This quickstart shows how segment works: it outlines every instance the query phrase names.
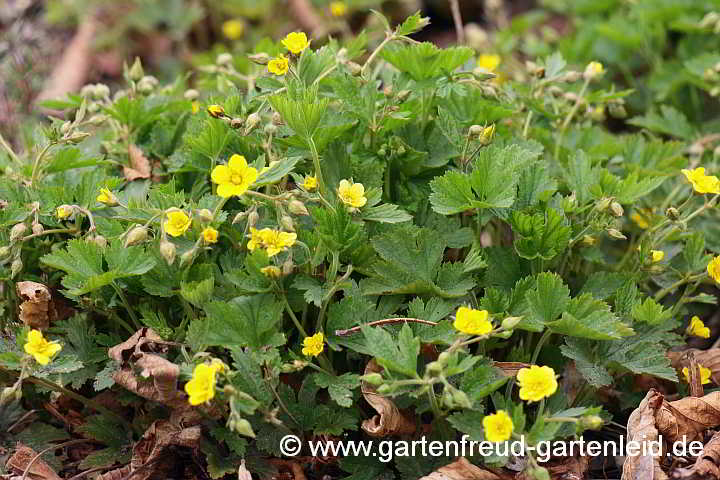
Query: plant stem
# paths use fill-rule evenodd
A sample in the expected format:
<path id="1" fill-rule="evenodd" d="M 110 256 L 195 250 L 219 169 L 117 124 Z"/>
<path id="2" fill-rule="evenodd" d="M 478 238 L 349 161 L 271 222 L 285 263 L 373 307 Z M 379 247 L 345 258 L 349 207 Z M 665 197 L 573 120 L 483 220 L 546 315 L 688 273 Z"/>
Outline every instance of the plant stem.
<path id="1" fill-rule="evenodd" d="M 285 308 L 298 331 L 305 337 L 308 336 L 305 330 L 295 314 L 292 309 L 285 295 L 283 295 L 283 299 Z"/>
<path id="2" fill-rule="evenodd" d="M 536 345 L 535 349 L 531 358 L 531 364 L 535 364 L 542 348 L 546 342 L 552 334 L 552 331 L 548 328 L 543 334 Z"/>
<path id="3" fill-rule="evenodd" d="M 51 142 L 46 145 L 43 148 L 37 156 L 34 162 L 32 169 L 31 175 L 31 179 L 30 183 L 34 185 L 35 181 L 37 178 L 37 174 L 39 174 L 39 168 L 41 161 L 44 157 L 49 149 L 55 144 Z"/>
<path id="4" fill-rule="evenodd" d="M 667 295 L 677 288 L 688 283 L 691 283 L 697 280 L 703 279 L 707 275 L 703 272 L 698 274 L 689 276 L 681 279 L 675 282 L 669 286 L 659 291 L 655 294 L 654 301 L 658 302 Z"/>
<path id="5" fill-rule="evenodd" d="M 385 46 L 391 41 L 395 39 L 394 34 L 386 33 L 386 37 L 376 48 L 368 58 L 364 64 L 361 69 L 360 76 L 363 76 L 365 71 L 371 63 Z"/>
<path id="6" fill-rule="evenodd" d="M 120 298 L 127 311 L 131 318 L 136 328 L 139 329 L 142 327 L 139 321 L 126 296 L 120 287 L 113 281 L 111 284 Z"/>
<path id="7" fill-rule="evenodd" d="M 554 159 L 558 161 L 559 152 L 561 144 L 565 134 L 566 130 L 575 114 L 579 108 L 584 95 L 590 82 L 589 76 L 584 82 L 579 93 L 574 105 L 568 113 L 563 122 L 558 133 L 555 146 L 554 155 Z"/>
<path id="8" fill-rule="evenodd" d="M 322 196 L 326 191 L 324 180 L 322 172 L 319 154 L 312 135 L 309 139 L 309 143 L 312 156 L 313 163 L 315 171 L 315 176 L 317 180 L 318 186 L 318 191 Z"/>

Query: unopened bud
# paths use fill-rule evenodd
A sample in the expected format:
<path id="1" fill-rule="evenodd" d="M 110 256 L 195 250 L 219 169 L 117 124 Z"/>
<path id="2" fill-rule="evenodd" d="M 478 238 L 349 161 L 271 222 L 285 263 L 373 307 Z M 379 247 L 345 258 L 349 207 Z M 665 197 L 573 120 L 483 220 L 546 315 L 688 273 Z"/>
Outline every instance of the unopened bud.
<path id="1" fill-rule="evenodd" d="M 457 407 L 468 409 L 472 408 L 472 403 L 466 393 L 461 390 L 456 389 L 452 393 L 453 400 Z"/>
<path id="2" fill-rule="evenodd" d="M 289 258 L 283 263 L 282 268 L 282 275 L 285 276 L 289 276 L 293 271 L 295 266 L 291 258 Z"/>
<path id="3" fill-rule="evenodd" d="M 173 264 L 176 257 L 176 246 L 171 242 L 165 239 L 162 239 L 159 246 L 159 250 L 161 255 L 169 265 Z"/>
<path id="4" fill-rule="evenodd" d="M 383 95 L 386 97 L 392 97 L 393 93 L 393 89 L 391 85 L 386 85 L 383 89 Z"/>
<path id="5" fill-rule="evenodd" d="M 440 353 L 437 359 L 437 363 L 438 362 L 442 365 L 447 365 L 451 357 L 450 353 L 446 351 Z"/>
<path id="6" fill-rule="evenodd" d="M 596 210 L 601 211 L 601 212 L 607 210 L 610 206 L 613 201 L 614 200 L 610 197 L 603 197 L 603 198 L 597 201 L 595 206 Z"/>
<path id="7" fill-rule="evenodd" d="M 77 131 L 70 136 L 66 138 L 66 142 L 73 144 L 77 144 L 81 142 L 86 138 L 90 136 L 90 133 Z"/>
<path id="8" fill-rule="evenodd" d="M 199 94 L 198 90 L 194 89 L 189 89 L 184 92 L 184 98 L 191 101 L 195 100 L 199 98 Z"/>
<path id="9" fill-rule="evenodd" d="M 16 386 L 6 387 L 0 390 L 0 408 L 7 405 L 17 402 L 22 398 L 22 390 Z"/>
<path id="10" fill-rule="evenodd" d="M 145 93 L 149 93 L 153 91 L 158 85 L 158 80 L 153 76 L 145 76 L 137 83 L 137 88 L 140 92 Z"/>
<path id="11" fill-rule="evenodd" d="M 426 371 L 431 374 L 437 374 L 443 371 L 443 365 L 439 362 L 438 361 L 434 361 L 429 363 L 426 365 Z"/>
<path id="12" fill-rule="evenodd" d="M 345 63 L 345 64 L 352 76 L 358 76 L 361 74 L 362 70 L 362 66 L 352 61 L 349 61 Z"/>
<path id="13" fill-rule="evenodd" d="M 277 131 L 277 126 L 272 123 L 269 123 L 264 126 L 263 130 L 265 134 L 270 135 L 274 135 Z"/>
<path id="14" fill-rule="evenodd" d="M 501 324 L 501 328 L 505 330 L 511 330 L 515 328 L 522 320 L 523 317 L 519 316 L 512 316 L 504 319 Z"/>
<path id="15" fill-rule="evenodd" d="M 137 245 L 147 240 L 148 236 L 148 231 L 146 227 L 142 226 L 136 226 L 131 229 L 127 235 L 124 245 L 126 248 L 130 246 Z"/>
<path id="16" fill-rule="evenodd" d="M 604 74 L 604 68 L 601 63 L 596 61 L 591 61 L 586 67 L 583 73 L 583 79 L 590 80 L 598 78 Z"/>
<path id="17" fill-rule="evenodd" d="M 284 124 L 283 119 L 281 115 L 277 112 L 273 112 L 272 116 L 271 117 L 271 121 L 274 125 L 278 126 Z"/>
<path id="18" fill-rule="evenodd" d="M 404 102 L 408 99 L 411 94 L 411 90 L 403 90 L 398 93 L 396 98 L 399 103 L 403 103 Z"/>
<path id="19" fill-rule="evenodd" d="M 581 418 L 581 423 L 585 428 L 595 430 L 600 429 L 604 424 L 604 420 L 600 416 L 596 415 L 588 415 Z"/>
<path id="20" fill-rule="evenodd" d="M 255 438 L 255 434 L 249 421 L 241 418 L 235 421 L 233 427 L 234 431 L 240 434 L 251 438 Z"/>
<path id="21" fill-rule="evenodd" d="M 27 231 L 27 225 L 23 223 L 18 223 L 12 227 L 10 231 L 10 235 L 9 239 L 11 244 L 14 243 L 23 237 L 25 232 Z"/>
<path id="22" fill-rule="evenodd" d="M 370 373 L 370 374 L 363 375 L 362 380 L 372 385 L 377 386 L 382 385 L 384 381 L 382 375 L 378 373 Z"/>
<path id="23" fill-rule="evenodd" d="M 596 241 L 595 237 L 594 237 L 590 235 L 583 235 L 582 240 L 583 245 L 590 246 L 595 245 Z"/>
<path id="24" fill-rule="evenodd" d="M 666 216 L 670 219 L 674 221 L 679 219 L 680 217 L 680 213 L 678 209 L 674 207 L 668 207 L 666 211 Z"/>
<path id="25" fill-rule="evenodd" d="M 144 71 L 139 57 L 136 57 L 133 64 L 129 70 L 128 75 L 129 78 L 134 81 L 139 81 L 144 75 Z"/>
<path id="26" fill-rule="evenodd" d="M 485 128 L 480 125 L 475 124 L 470 127 L 468 132 L 471 137 L 479 137 L 482 133 L 484 129 Z"/>
<path id="27" fill-rule="evenodd" d="M 377 393 L 383 395 L 389 394 L 393 389 L 392 388 L 389 384 L 384 383 L 377 388 Z"/>
<path id="28" fill-rule="evenodd" d="M 258 53 L 256 54 L 248 55 L 248 57 L 252 62 L 257 64 L 260 65 L 267 65 L 272 58 L 269 55 L 265 53 Z"/>
<path id="29" fill-rule="evenodd" d="M 236 214 L 231 223 L 233 225 L 234 225 L 241 221 L 241 220 L 247 216 L 247 213 L 245 212 L 238 212 L 240 213 Z"/>
<path id="30" fill-rule="evenodd" d="M 623 216 L 624 212 L 624 210 L 621 204 L 615 201 L 612 201 L 610 205 L 610 209 L 613 214 L 617 217 L 619 217 Z"/>
<path id="31" fill-rule="evenodd" d="M 209 223 L 213 221 L 213 216 L 212 212 L 208 209 L 201 209 L 196 212 L 197 213 L 197 217 L 201 222 L 205 223 Z"/>
<path id="32" fill-rule="evenodd" d="M 44 228 L 42 224 L 37 223 L 33 223 L 31 229 L 34 235 L 40 235 L 44 232 Z"/>
<path id="33" fill-rule="evenodd" d="M 12 262 L 11 267 L 11 278 L 13 278 L 17 276 L 22 270 L 23 266 L 23 261 L 19 258 L 17 258 Z"/>
<path id="34" fill-rule="evenodd" d="M 181 266 L 185 266 L 189 264 L 193 261 L 196 251 L 196 248 L 192 248 L 181 255 L 180 260 L 180 264 Z"/>
<path id="35" fill-rule="evenodd" d="M 627 112 L 624 105 L 617 103 L 609 103 L 608 108 L 609 113 L 613 118 L 622 119 L 627 118 Z"/>
<path id="36" fill-rule="evenodd" d="M 99 83 L 93 86 L 92 94 L 94 98 L 99 100 L 104 98 L 109 97 L 110 91 L 109 87 L 104 84 Z"/>
<path id="37" fill-rule="evenodd" d="M 65 121 L 61 126 L 60 128 L 60 132 L 64 135 L 68 134 L 71 129 L 72 125 L 73 124 L 69 121 Z"/>
<path id="38" fill-rule="evenodd" d="M 242 118 L 236 117 L 231 119 L 230 124 L 231 128 L 235 129 L 239 129 L 243 127 L 245 122 Z"/>
<path id="39" fill-rule="evenodd" d="M 259 219 L 259 215 L 256 210 L 255 212 L 254 210 L 248 214 L 248 223 L 247 221 L 248 228 L 254 227 L 257 223 Z"/>
<path id="40" fill-rule="evenodd" d="M 452 392 L 446 389 L 443 393 L 441 399 L 442 404 L 449 409 L 454 409 L 456 406 Z"/>
<path id="41" fill-rule="evenodd" d="M 297 215 L 301 215 L 305 216 L 309 215 L 309 213 L 303 202 L 296 199 L 292 199 L 288 204 L 288 209 L 290 213 Z"/>
<path id="42" fill-rule="evenodd" d="M 616 229 L 612 228 L 608 228 L 610 229 L 607 229 L 607 232 L 612 238 L 624 240 L 628 238 L 621 232 Z"/>
<path id="43" fill-rule="evenodd" d="M 492 141 L 494 137 L 496 128 L 495 124 L 484 128 L 479 138 L 480 143 L 484 145 L 489 145 Z"/>
<path id="44" fill-rule="evenodd" d="M 0 249 L 0 259 L 7 257 L 11 252 L 11 251 L 10 247 L 6 246 L 1 246 Z"/>
<path id="45" fill-rule="evenodd" d="M 228 53 L 222 53 L 217 56 L 216 60 L 216 64 L 222 66 L 227 66 L 233 63 L 233 58 L 232 54 Z"/>
<path id="46" fill-rule="evenodd" d="M 99 247 L 104 249 L 108 244 L 107 240 L 104 236 L 100 235 L 96 235 L 91 238 L 92 242 Z"/>
<path id="47" fill-rule="evenodd" d="M 260 115 L 256 112 L 254 112 L 249 115 L 248 116 L 245 123 L 246 123 L 246 127 L 245 132 L 246 136 L 248 134 L 260 123 L 261 119 Z"/>

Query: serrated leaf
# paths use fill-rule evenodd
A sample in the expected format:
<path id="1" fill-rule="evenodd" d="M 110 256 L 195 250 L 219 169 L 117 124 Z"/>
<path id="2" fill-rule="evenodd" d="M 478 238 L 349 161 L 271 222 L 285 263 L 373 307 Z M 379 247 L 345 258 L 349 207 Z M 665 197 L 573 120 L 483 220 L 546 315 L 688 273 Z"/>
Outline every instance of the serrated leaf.
<path id="1" fill-rule="evenodd" d="M 365 337 L 367 348 L 375 358 L 378 364 L 391 371 L 403 374 L 408 377 L 417 377 L 417 361 L 420 349 L 420 340 L 414 336 L 410 327 L 406 323 L 400 330 L 397 340 L 387 331 L 382 328 L 376 327 L 363 327 L 362 332 Z"/>
<path id="2" fill-rule="evenodd" d="M 610 307 L 605 302 L 597 300 L 588 294 L 584 294 L 571 300 L 568 304 L 560 320 L 547 323 L 553 332 L 570 336 L 586 338 L 597 340 L 612 340 L 635 334 L 634 330 L 622 322 L 610 311 Z"/>
<path id="3" fill-rule="evenodd" d="M 247 346 L 257 349 L 270 346 L 278 346 L 285 343 L 285 337 L 279 330 L 282 317 L 283 304 L 271 295 L 239 296 L 228 302 L 214 301 L 203 306 L 208 315 L 208 322 L 206 334 L 204 341 L 206 345 L 211 346 L 216 345 L 229 347 L 234 346 Z"/>
<path id="4" fill-rule="evenodd" d="M 394 44 L 389 45 L 382 50 L 381 57 L 399 70 L 407 73 L 416 81 L 420 82 L 451 73 L 471 58 L 474 53 L 473 49 L 466 47 L 453 47 L 442 49 L 429 42 L 398 45 Z"/>
<path id="5" fill-rule="evenodd" d="M 567 247 L 571 234 L 571 229 L 564 215 L 549 207 L 544 213 L 530 214 L 515 211 L 511 217 L 511 223 L 515 234 L 514 243 L 515 249 L 520 257 L 531 260 L 538 258 L 549 260 L 562 253 Z"/>
<path id="6" fill-rule="evenodd" d="M 429 24 L 430 19 L 427 17 L 422 17 L 420 11 L 417 11 L 416 13 L 410 16 L 401 24 L 396 27 L 395 31 L 395 35 L 400 36 L 406 36 L 419 31 Z"/>
<path id="7" fill-rule="evenodd" d="M 214 288 L 214 277 L 212 276 L 201 281 L 181 282 L 180 291 L 181 296 L 189 303 L 197 307 L 201 307 L 211 299 Z"/>
<path id="8" fill-rule="evenodd" d="M 537 275 L 534 288 L 526 293 L 525 297 L 529 308 L 530 315 L 538 321 L 547 324 L 554 321 L 563 313 L 570 302 L 570 292 L 560 276 L 554 273 L 547 272 Z"/>
<path id="9" fill-rule="evenodd" d="M 360 386 L 360 376 L 356 374 L 348 373 L 338 376 L 330 375 L 324 372 L 320 372 L 313 375 L 316 385 L 323 388 L 327 388 L 332 400 L 342 407 L 351 407 L 353 403 L 353 390 Z"/>
<path id="10" fill-rule="evenodd" d="M 590 385 L 597 388 L 612 384 L 613 379 L 605 367 L 601 363 L 597 361 L 592 351 L 594 342 L 588 340 L 568 337 L 560 348 L 563 355 L 574 360 L 576 368 Z"/>
<path id="11" fill-rule="evenodd" d="M 401 209 L 397 205 L 391 204 L 383 204 L 363 209 L 361 212 L 361 216 L 363 220 L 384 223 L 400 223 L 412 220 L 412 218 L 408 213 Z"/>
<path id="12" fill-rule="evenodd" d="M 652 298 L 648 297 L 641 303 L 637 303 L 632 309 L 631 315 L 635 321 L 653 325 L 663 324 L 672 317 L 672 310 L 667 310 L 661 305 L 656 302 Z"/>

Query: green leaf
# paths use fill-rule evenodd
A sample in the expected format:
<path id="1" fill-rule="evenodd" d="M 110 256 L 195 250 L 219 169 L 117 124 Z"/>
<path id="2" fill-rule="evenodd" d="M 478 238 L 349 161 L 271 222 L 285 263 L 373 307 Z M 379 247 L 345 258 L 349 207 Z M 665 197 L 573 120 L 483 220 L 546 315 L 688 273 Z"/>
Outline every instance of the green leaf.
<path id="1" fill-rule="evenodd" d="M 421 30 L 430 23 L 430 19 L 427 17 L 422 17 L 420 11 L 417 11 L 416 13 L 410 16 L 401 24 L 396 27 L 395 31 L 395 35 L 400 36 L 406 36 L 417 32 Z"/>
<path id="2" fill-rule="evenodd" d="M 361 209 L 361 216 L 363 220 L 384 223 L 400 223 L 412 220 L 412 218 L 408 213 L 401 209 L 397 205 L 391 204 L 383 204 L 367 208 Z"/>
<path id="3" fill-rule="evenodd" d="M 283 94 L 277 94 L 268 98 L 274 109 L 282 116 L 287 125 L 306 141 L 310 142 L 324 115 L 329 103 L 328 98 L 319 98 L 317 86 L 298 90 L 289 88 L 287 93 Z"/>
<path id="4" fill-rule="evenodd" d="M 270 346 L 278 346 L 285 343 L 285 337 L 280 331 L 280 322 L 282 318 L 283 304 L 271 295 L 239 296 L 228 302 L 214 301 L 203 306 L 208 315 L 208 321 L 205 344 L 209 346 L 247 346 L 258 349 Z"/>
<path id="5" fill-rule="evenodd" d="M 215 283 L 214 276 L 210 276 L 202 281 L 181 282 L 180 291 L 181 296 L 188 302 L 193 305 L 200 308 L 211 299 Z"/>
<path id="6" fill-rule="evenodd" d="M 648 297 L 641 303 L 637 303 L 632 309 L 631 315 L 635 321 L 653 325 L 663 324 L 672 317 L 672 310 L 666 310 L 662 305 L 657 303 L 652 298 Z"/>
<path id="7" fill-rule="evenodd" d="M 549 207 L 544 213 L 528 214 L 520 212 L 513 212 L 511 223 L 515 234 L 514 243 L 515 249 L 519 256 L 531 260 L 537 258 L 549 260 L 565 251 L 568 245 L 571 234 L 571 228 L 567 224 L 567 220 L 564 215 Z"/>
<path id="8" fill-rule="evenodd" d="M 441 177 L 436 177 L 431 183 L 432 193 L 429 198 L 433 208 L 436 212 L 446 215 L 450 215 L 463 212 L 471 209 L 506 208 L 512 206 L 517 193 L 517 186 L 522 170 L 527 168 L 535 162 L 540 153 L 515 145 L 500 147 L 493 145 L 482 149 L 473 163 L 472 173 L 466 174 L 455 171 L 448 172 Z"/>
<path id="9" fill-rule="evenodd" d="M 597 340 L 608 340 L 617 339 L 635 334 L 634 330 L 622 322 L 610 311 L 610 307 L 605 302 L 594 299 L 590 294 L 584 294 L 571 300 L 567 306 L 567 310 L 562 315 L 561 319 L 547 324 L 554 332 L 570 336 L 586 338 Z"/>
<path id="10" fill-rule="evenodd" d="M 366 295 L 382 295 L 408 293 L 437 295 L 444 298 L 462 297 L 474 284 L 473 278 L 464 272 L 462 263 L 442 263 L 444 251 L 447 243 L 445 238 L 433 230 L 421 229 L 410 226 L 398 226 L 372 239 L 372 244 L 381 259 L 373 264 L 370 277 L 361 281 L 361 286 Z"/>
<path id="11" fill-rule="evenodd" d="M 694 129 L 690 124 L 684 114 L 673 107 L 669 105 L 660 105 L 660 113 L 651 111 L 642 116 L 633 117 L 626 122 L 629 124 L 645 128 L 653 132 L 664 134 L 685 140 L 690 140 L 694 134 Z"/>
<path id="12" fill-rule="evenodd" d="M 698 231 L 689 236 L 685 244 L 682 254 L 686 264 L 688 272 L 694 272 L 705 269 L 705 268 L 709 261 L 708 257 L 705 253 L 705 239 L 702 231 Z"/>
<path id="13" fill-rule="evenodd" d="M 380 56 L 399 70 L 409 74 L 414 80 L 418 82 L 449 74 L 469 60 L 474 55 L 474 50 L 467 47 L 453 47 L 441 49 L 429 42 L 407 44 L 390 44 L 383 49 Z"/>
<path id="14" fill-rule="evenodd" d="M 530 315 L 537 321 L 547 324 L 554 321 L 563 313 L 570 302 L 570 292 L 560 276 L 554 273 L 546 272 L 537 275 L 535 285 L 533 289 L 529 291 L 525 295 L 529 309 Z"/>
<path id="15" fill-rule="evenodd" d="M 316 385 L 323 388 L 327 388 L 332 400 L 342 407 L 351 407 L 353 403 L 353 390 L 360 386 L 360 376 L 356 374 L 346 373 L 340 376 L 336 376 L 330 375 L 324 372 L 320 372 L 313 375 Z"/>
<path id="16" fill-rule="evenodd" d="M 464 373 L 460 385 L 461 390 L 464 391 L 475 405 L 481 400 L 503 386 L 510 378 L 502 373 L 500 369 L 494 367 L 489 359 L 483 358 L 481 364 Z"/>
<path id="17" fill-rule="evenodd" d="M 321 306 L 324 298 L 329 292 L 331 287 L 323 285 L 320 281 L 312 277 L 305 275 L 298 275 L 293 282 L 292 287 L 304 292 L 304 297 L 307 302 L 319 307 Z"/>
<path id="18" fill-rule="evenodd" d="M 595 342 L 588 340 L 568 337 L 560 348 L 563 355 L 575 361 L 575 366 L 588 383 L 595 388 L 606 386 L 611 384 L 613 380 L 606 368 L 602 364 L 602 362 L 598 362 L 592 349 Z"/>
<path id="19" fill-rule="evenodd" d="M 295 156 L 296 157 L 290 157 L 284 158 L 278 161 L 271 166 L 265 171 L 259 174 L 257 179 L 254 185 L 258 187 L 279 182 L 283 178 L 291 172 L 292 172 L 295 166 L 303 158 Z"/>
<path id="20" fill-rule="evenodd" d="M 405 323 L 400 331 L 397 341 L 389 332 L 380 327 L 372 327 L 364 326 L 362 330 L 364 336 L 365 336 L 367 348 L 375 358 L 379 365 L 391 371 L 403 374 L 408 377 L 417 377 L 417 360 L 420 349 L 420 340 L 414 336 L 410 327 Z"/>

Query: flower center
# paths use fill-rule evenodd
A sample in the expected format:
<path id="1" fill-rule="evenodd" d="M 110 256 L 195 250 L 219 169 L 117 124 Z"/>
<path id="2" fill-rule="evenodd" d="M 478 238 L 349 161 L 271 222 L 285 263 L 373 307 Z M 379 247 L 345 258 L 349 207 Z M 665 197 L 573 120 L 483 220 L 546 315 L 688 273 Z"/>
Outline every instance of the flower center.
<path id="1" fill-rule="evenodd" d="M 237 173 L 233 173 L 230 178 L 231 182 L 232 183 L 238 185 L 236 184 L 241 184 L 243 181 L 243 177 L 241 174 Z"/>

